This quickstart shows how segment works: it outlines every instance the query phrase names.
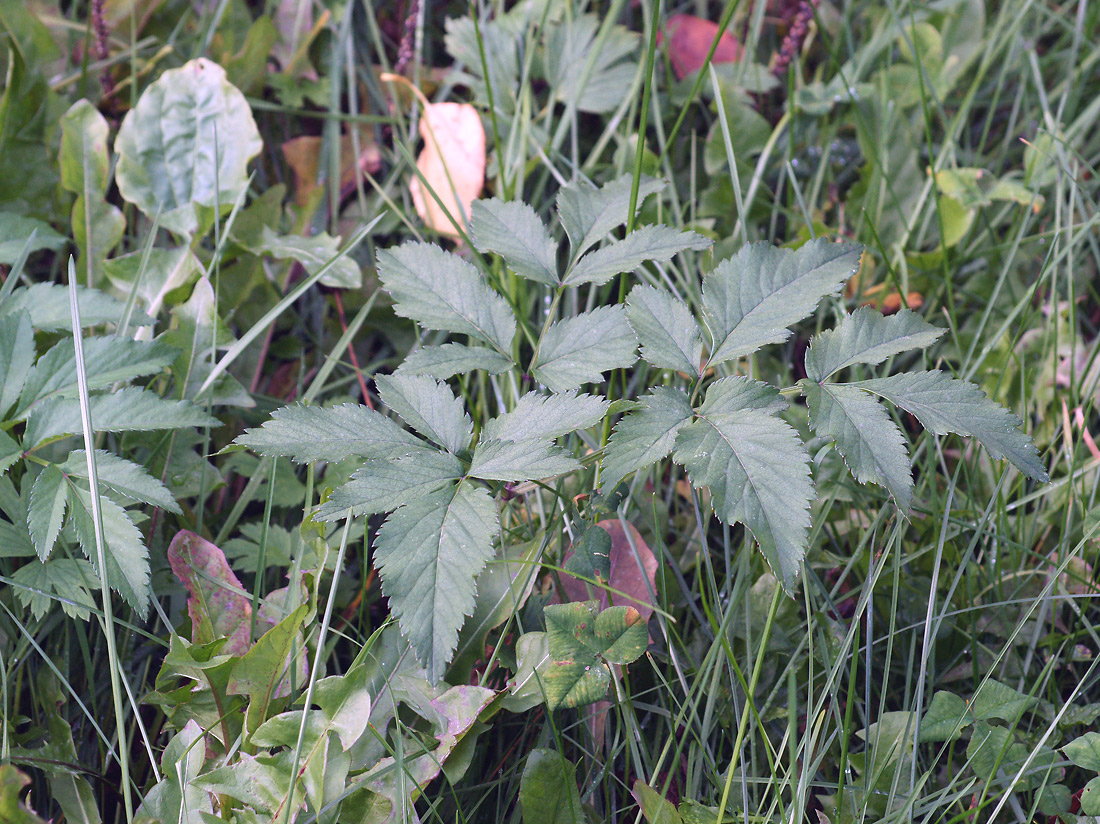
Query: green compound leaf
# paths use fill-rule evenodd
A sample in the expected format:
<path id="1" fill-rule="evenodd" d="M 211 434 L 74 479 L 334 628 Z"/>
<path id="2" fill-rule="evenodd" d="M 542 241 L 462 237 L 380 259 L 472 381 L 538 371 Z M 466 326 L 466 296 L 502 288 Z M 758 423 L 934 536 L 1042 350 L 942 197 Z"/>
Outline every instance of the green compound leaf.
<path id="1" fill-rule="evenodd" d="M 150 573 L 148 554 L 140 532 L 122 507 L 109 498 L 99 495 L 99 510 L 102 517 L 109 583 L 144 619 L 152 593 L 149 583 Z M 91 507 L 91 492 L 72 483 L 68 483 L 68 501 L 69 517 L 82 549 L 102 581 L 103 576 L 97 565 L 97 545 Z"/>
<path id="2" fill-rule="evenodd" d="M 813 338 L 805 356 L 805 368 L 809 380 L 820 383 L 842 369 L 855 364 L 878 364 L 891 356 L 911 349 L 928 347 L 941 337 L 945 330 L 933 326 L 906 308 L 888 318 L 870 307 L 863 307 L 844 317 L 834 329 L 822 332 Z"/>
<path id="3" fill-rule="evenodd" d="M 562 393 L 547 395 L 531 392 L 522 396 L 513 409 L 491 420 L 486 424 L 482 434 L 483 441 L 491 439 L 513 441 L 528 439 L 552 439 L 571 432 L 591 427 L 603 419 L 609 406 L 609 402 L 600 397 L 571 391 Z"/>
<path id="4" fill-rule="evenodd" d="M 686 468 L 694 487 L 710 487 L 716 514 L 725 524 L 743 523 L 753 535 L 773 572 L 788 592 L 792 592 L 807 548 L 810 504 L 814 495 L 807 454 L 795 430 L 767 409 L 775 407 L 775 390 L 747 379 L 732 378 L 719 383 L 724 385 L 712 404 L 711 390 L 698 413 L 698 418 L 678 431 L 673 458 Z"/>
<path id="5" fill-rule="evenodd" d="M 858 270 L 861 247 L 849 244 L 834 244 L 819 238 L 792 252 L 762 242 L 744 246 L 734 257 L 719 264 L 703 281 L 703 300 L 706 322 L 713 340 L 709 364 L 713 365 L 750 354 L 766 345 L 785 341 L 791 335 L 788 327 L 811 314 L 822 297 L 834 294 Z"/>
<path id="6" fill-rule="evenodd" d="M 166 71 L 145 91 L 121 124 L 114 146 L 119 155 L 115 178 L 122 198 L 138 206 L 150 219 L 159 213 L 160 226 L 182 235 L 191 235 L 201 226 L 197 207 L 231 207 L 247 187 L 247 163 L 261 151 L 263 144 L 244 95 L 227 81 L 225 70 L 208 59 L 198 58 L 177 69 Z"/>
<path id="7" fill-rule="evenodd" d="M 221 422 L 190 402 L 165 400 L 153 392 L 137 387 L 127 387 L 112 393 L 89 396 L 89 405 L 92 424 L 96 432 L 149 431 L 190 427 L 220 427 Z M 24 438 L 24 446 L 29 449 L 63 436 L 77 434 L 82 431 L 79 399 L 54 397 L 36 407 L 29 418 Z"/>
<path id="8" fill-rule="evenodd" d="M 519 201 L 507 202 L 494 198 L 474 201 L 471 210 L 471 235 L 475 248 L 484 253 L 489 252 L 499 254 L 516 274 L 534 281 L 553 286 L 558 286 L 557 263 L 557 247 L 546 226 L 531 207 Z"/>
<path id="9" fill-rule="evenodd" d="M 475 449 L 469 472 L 471 476 L 487 480 L 518 482 L 552 477 L 573 471 L 581 467 L 580 463 L 563 449 L 555 446 L 550 441 L 538 439 L 527 439 L 514 441 L 489 440 L 480 442 Z"/>
<path id="10" fill-rule="evenodd" d="M 41 619 L 58 604 L 68 616 L 87 621 L 96 605 L 92 593 L 98 589 L 98 584 L 91 566 L 87 561 L 64 558 L 55 558 L 42 563 L 31 562 L 20 567 L 12 576 L 12 580 L 21 586 L 12 587 L 12 591 L 20 604 L 29 609 L 36 620 Z"/>
<path id="11" fill-rule="evenodd" d="M 473 612 L 475 601 L 474 584 L 477 576 L 493 554 L 493 542 L 498 530 L 497 507 L 487 490 L 463 481 L 456 486 L 417 498 L 393 512 L 380 529 L 376 541 L 376 560 L 380 570 L 383 590 L 405 636 L 434 683 L 441 678 L 456 646 L 458 631 L 465 617 Z"/>
<path id="12" fill-rule="evenodd" d="M 416 321 L 428 328 L 469 335 L 490 345 L 503 355 L 508 356 L 516 327 L 515 317 L 506 301 L 489 287 L 475 267 L 457 256 L 428 243 L 410 242 L 395 248 L 378 252 L 378 273 L 385 289 L 390 292 L 395 302 L 394 310 L 399 315 Z"/>
<path id="13" fill-rule="evenodd" d="M 672 451 L 677 435 L 681 428 L 691 421 L 694 413 L 685 394 L 681 390 L 670 387 L 655 387 L 651 393 L 640 398 L 638 408 L 622 418 L 617 424 L 609 441 L 603 463 L 601 488 L 612 489 L 629 474 L 647 467 L 664 458 Z"/>
<path id="14" fill-rule="evenodd" d="M 363 405 L 342 404 L 328 408 L 297 405 L 285 407 L 272 413 L 272 417 L 259 427 L 248 429 L 233 442 L 265 456 L 286 456 L 299 463 L 318 461 L 338 461 L 354 456 L 370 459 L 392 457 L 433 450 L 390 418 Z"/>
<path id="15" fill-rule="evenodd" d="M 35 480 L 31 491 L 27 522 L 34 546 L 40 560 L 46 561 L 51 555 L 61 529 L 67 503 L 67 489 L 62 471 L 55 464 L 48 464 Z"/>
<path id="16" fill-rule="evenodd" d="M 803 380 L 799 384 L 808 402 L 810 427 L 820 435 L 832 439 L 856 480 L 862 483 L 872 482 L 885 487 L 903 512 L 908 510 L 912 500 L 913 484 L 908 453 L 904 437 L 880 403 L 867 393 L 849 386 L 833 384 L 820 385 L 809 380 Z"/>
<path id="17" fill-rule="evenodd" d="M 666 292 L 647 285 L 639 285 L 632 290 L 627 300 L 627 315 L 641 345 L 641 357 L 655 367 L 677 370 L 693 376 L 699 375 L 702 355 L 702 339 L 699 327 L 689 308 L 681 301 L 673 297 Z"/>
<path id="18" fill-rule="evenodd" d="M 13 465 L 23 457 L 23 450 L 20 444 L 2 431 L 0 431 L 0 475 L 2 475 Z"/>
<path id="19" fill-rule="evenodd" d="M 104 336 L 89 338 L 83 342 L 83 351 L 89 390 L 99 389 L 121 381 L 155 373 L 173 363 L 179 354 L 178 350 L 160 342 L 143 342 Z M 28 375 L 17 405 L 18 411 L 13 419 L 19 420 L 25 417 L 35 405 L 55 397 L 76 398 L 77 373 L 74 344 L 70 337 L 54 345 L 38 361 Z"/>
<path id="20" fill-rule="evenodd" d="M 627 221 L 632 183 L 631 177 L 625 176 L 608 183 L 599 190 L 582 181 L 560 188 L 557 198 L 557 207 L 560 219 L 569 239 L 574 260 L 602 239 L 609 232 Z M 639 209 L 645 198 L 664 188 L 665 182 L 643 176 L 640 181 L 637 205 Z"/>
<path id="21" fill-rule="evenodd" d="M 602 699 L 612 677 L 607 663 L 628 664 L 644 654 L 648 640 L 647 624 L 633 607 L 613 607 L 600 611 L 597 600 L 547 606 L 544 611 L 547 625 L 547 637 L 551 662 L 546 672 L 545 683 L 548 707 L 552 710 L 562 707 L 578 707 Z"/>
<path id="22" fill-rule="evenodd" d="M 449 482 L 459 479 L 465 471 L 462 463 L 453 455 L 435 450 L 392 460 L 371 460 L 355 473 L 350 481 L 334 491 L 329 499 L 319 507 L 315 515 L 318 520 L 327 521 L 341 520 L 349 515 L 375 514 L 394 510 L 398 507 L 435 492 Z"/>
<path id="23" fill-rule="evenodd" d="M 602 373 L 611 369 L 628 367 L 635 362 L 636 339 L 622 307 L 617 305 L 600 307 L 577 316 L 556 322 L 550 326 L 542 340 L 531 373 L 553 392 L 564 392 L 576 388 L 585 383 L 602 381 Z"/>
<path id="24" fill-rule="evenodd" d="M 466 413 L 463 404 L 446 385 L 426 376 L 400 375 L 376 376 L 376 382 L 383 402 L 420 434 L 455 454 L 469 447 L 473 432 L 473 423 Z"/>
<path id="25" fill-rule="evenodd" d="M 457 343 L 447 343 L 439 346 L 426 346 L 410 354 L 399 367 L 398 374 L 429 375 L 440 380 L 445 380 L 457 374 L 463 374 L 477 370 L 483 370 L 492 375 L 502 374 L 515 365 L 512 359 L 490 348 L 469 346 Z"/>
<path id="26" fill-rule="evenodd" d="M 124 459 L 104 450 L 95 450 L 97 477 L 101 486 L 133 501 L 145 503 L 178 514 L 181 510 L 169 490 L 161 481 L 150 474 L 144 466 Z M 88 470 L 85 450 L 74 450 L 59 467 L 66 474 L 88 480 Z"/>
<path id="27" fill-rule="evenodd" d="M 592 113 L 609 112 L 621 104 L 624 92 L 630 88 L 637 71 L 636 63 L 628 59 L 637 49 L 638 35 L 617 24 L 605 32 L 600 30 L 601 18 L 592 13 L 560 20 L 549 25 L 545 54 L 546 76 L 559 101 L 575 105 L 578 110 Z M 585 71 L 591 60 L 592 71 Z"/>
<path id="28" fill-rule="evenodd" d="M 1047 482 L 1049 477 L 1039 458 L 1038 452 L 1030 437 L 1018 429 L 1021 421 L 1007 409 L 994 402 L 975 384 L 957 379 L 938 371 L 906 373 L 848 384 L 883 398 L 913 414 L 925 428 L 939 435 L 951 433 L 974 437 L 996 458 L 1005 458 L 1031 479 Z"/>
<path id="29" fill-rule="evenodd" d="M 567 286 L 577 286 L 585 283 L 604 284 L 617 274 L 633 271 L 647 261 L 665 262 L 687 249 L 704 250 L 712 244 L 710 240 L 693 232 L 682 232 L 669 226 L 653 225 L 638 228 L 625 238 L 586 254 L 567 273 L 562 283 Z"/>

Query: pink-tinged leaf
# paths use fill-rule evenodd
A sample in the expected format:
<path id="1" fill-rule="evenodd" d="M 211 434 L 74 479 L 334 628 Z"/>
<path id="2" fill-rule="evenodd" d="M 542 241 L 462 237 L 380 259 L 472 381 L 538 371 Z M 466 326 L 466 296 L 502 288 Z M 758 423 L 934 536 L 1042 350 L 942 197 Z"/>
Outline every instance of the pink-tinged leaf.
<path id="1" fill-rule="evenodd" d="M 703 67 L 707 55 L 718 32 L 718 25 L 712 21 L 686 14 L 677 14 L 669 17 L 665 32 L 658 33 L 659 43 L 667 40 L 670 61 L 677 79 L 681 79 Z M 715 64 L 737 62 L 742 55 L 742 45 L 727 31 L 722 34 L 711 62 Z"/>
<path id="2" fill-rule="evenodd" d="M 605 530 L 611 538 L 610 563 L 610 576 L 606 589 L 588 584 L 584 581 L 564 573 L 559 576 L 565 595 L 559 595 L 560 600 L 577 601 L 596 599 L 601 610 L 611 605 L 620 606 L 634 606 L 643 621 L 647 621 L 653 612 L 657 560 L 634 525 L 627 524 L 625 530 L 622 521 L 610 519 L 599 522 L 597 526 Z M 567 562 L 573 556 L 571 551 L 566 557 Z"/>
<path id="3" fill-rule="evenodd" d="M 195 533 L 183 529 L 174 537 L 167 551 L 168 559 L 172 570 L 185 586 L 189 594 L 188 610 L 192 623 L 192 643 L 203 644 L 225 637 L 229 639 L 222 653 L 237 656 L 244 655 L 249 649 L 252 609 L 249 599 L 241 593 L 243 586 L 229 566 L 221 549 Z"/>
<path id="4" fill-rule="evenodd" d="M 426 105 L 418 128 L 425 144 L 417 160 L 417 167 L 424 180 L 447 210 L 442 209 L 430 192 L 426 191 L 420 179 L 414 177 L 410 183 L 410 190 L 417 213 L 428 226 L 442 234 L 458 238 L 460 226 L 464 231 L 473 202 L 483 190 L 486 164 L 486 135 L 477 111 L 472 105 L 445 102 Z"/>

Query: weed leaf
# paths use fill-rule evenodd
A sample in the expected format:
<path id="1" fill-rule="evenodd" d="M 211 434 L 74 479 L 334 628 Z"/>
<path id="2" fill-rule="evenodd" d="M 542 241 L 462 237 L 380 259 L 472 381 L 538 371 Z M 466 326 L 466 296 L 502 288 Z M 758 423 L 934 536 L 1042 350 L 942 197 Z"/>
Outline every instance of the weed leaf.
<path id="1" fill-rule="evenodd" d="M 745 246 L 733 257 L 719 264 L 703 281 L 703 301 L 706 321 L 713 339 L 710 358 L 711 365 L 748 355 L 766 345 L 785 341 L 791 335 L 788 327 L 808 316 L 824 296 L 833 294 L 858 270 L 861 248 L 850 244 L 835 244 L 819 239 L 793 251 L 761 243 Z"/>
<path id="2" fill-rule="evenodd" d="M 27 522 L 34 546 L 40 560 L 44 562 L 50 557 L 60 532 L 67 504 L 67 488 L 64 482 L 64 474 L 55 464 L 48 464 L 38 475 L 31 490 Z"/>
<path id="3" fill-rule="evenodd" d="M 939 435 L 951 433 L 974 437 L 996 458 L 1005 458 L 1027 476 L 1046 483 L 1049 477 L 1039 458 L 1038 452 L 1030 437 L 1018 429 L 1020 422 L 1010 411 L 994 402 L 975 384 L 957 379 L 938 371 L 906 373 L 848 384 L 883 398 L 913 414 L 925 428 Z"/>
<path id="4" fill-rule="evenodd" d="M 308 274 L 312 275 L 333 261 L 331 265 L 319 281 L 323 286 L 348 289 L 361 287 L 362 278 L 359 265 L 347 254 L 334 261 L 339 255 L 341 238 L 322 232 L 309 237 L 293 235 L 279 235 L 265 225 L 257 252 L 279 259 L 288 259 L 300 262 Z"/>
<path id="5" fill-rule="evenodd" d="M 674 459 L 685 467 L 694 486 L 710 488 L 716 515 L 727 524 L 742 523 L 750 530 L 774 573 L 788 592 L 792 592 L 806 551 L 810 504 L 814 496 L 807 455 L 795 430 L 775 415 L 750 406 L 710 408 L 705 403 L 697 420 L 681 428 L 676 438 Z"/>
<path id="6" fill-rule="evenodd" d="M 601 306 L 589 312 L 553 323 L 543 337 L 532 371 L 533 375 L 553 392 L 566 392 L 588 382 L 600 382 L 602 373 L 611 369 L 630 366 L 635 361 L 636 340 L 622 306 Z"/>
<path id="7" fill-rule="evenodd" d="M 632 183 L 631 177 L 621 177 L 597 189 L 582 181 L 560 188 L 557 198 L 557 207 L 561 222 L 570 241 L 572 256 L 574 261 L 611 231 L 627 221 Z M 646 197 L 664 188 L 664 181 L 642 176 L 640 181 L 637 204 L 639 208 Z"/>
<path id="8" fill-rule="evenodd" d="M 805 356 L 806 376 L 812 381 L 820 383 L 842 369 L 858 363 L 874 365 L 893 355 L 915 348 L 927 348 L 942 336 L 945 330 L 933 326 L 911 310 L 904 309 L 888 317 L 869 307 L 863 307 L 845 316 L 834 329 L 825 331 L 813 337 Z"/>
<path id="9" fill-rule="evenodd" d="M 666 457 L 672 450 L 678 433 L 692 418 L 694 414 L 687 397 L 681 390 L 670 387 L 656 387 L 639 399 L 639 407 L 621 419 L 617 424 L 609 441 L 603 463 L 601 486 L 607 490 L 612 489 L 629 474 L 645 468 Z"/>
<path id="10" fill-rule="evenodd" d="M 908 453 L 904 437 L 880 403 L 865 392 L 845 385 L 816 383 L 808 379 L 799 382 L 808 401 L 810 426 L 820 435 L 833 440 L 855 478 L 862 483 L 872 482 L 886 487 L 901 510 L 907 511 L 912 500 L 913 484 Z"/>
<path id="11" fill-rule="evenodd" d="M 515 319 L 507 302 L 490 288 L 475 267 L 455 255 L 428 243 L 410 242 L 401 246 L 378 252 L 378 272 L 384 288 L 390 292 L 395 302 L 394 310 L 398 315 L 415 320 L 428 328 L 469 335 L 488 344 L 504 355 L 509 354 L 516 327 Z"/>
<path id="12" fill-rule="evenodd" d="M 16 289 L 0 307 L 0 318 L 23 310 L 29 314 L 33 328 L 41 332 L 71 331 L 72 321 L 69 306 L 69 287 L 50 283 L 38 283 L 28 287 Z M 125 309 L 125 304 L 102 292 L 76 286 L 81 324 L 84 328 L 105 323 L 114 323 L 120 319 Z M 153 320 L 140 313 L 135 313 L 130 322 L 135 326 L 149 325 Z M 115 338 L 110 338 L 115 344 L 120 341 Z"/>
<path id="13" fill-rule="evenodd" d="M 25 311 L 20 311 L 0 316 L 0 419 L 9 410 L 19 397 L 29 372 L 32 369 L 36 353 L 30 315 Z"/>
<path id="14" fill-rule="evenodd" d="M 452 453 L 459 453 L 468 447 L 473 434 L 473 425 L 461 402 L 444 383 L 440 383 L 428 376 L 391 375 L 376 377 L 376 382 L 383 402 L 415 430 L 425 437 L 442 446 Z"/>
<path id="15" fill-rule="evenodd" d="M 325 521 L 341 520 L 349 515 L 367 515 L 390 511 L 423 496 L 437 491 L 444 485 L 461 477 L 464 471 L 463 464 L 452 454 L 433 450 L 393 460 L 371 460 L 356 472 L 350 481 L 335 490 L 327 501 L 316 511 L 315 518 Z"/>
<path id="16" fill-rule="evenodd" d="M 426 445 L 390 418 L 363 405 L 342 404 L 328 408 L 297 405 L 290 406 L 274 411 L 270 419 L 259 427 L 248 429 L 233 442 L 265 456 L 286 456 L 299 463 L 307 463 L 318 460 L 339 461 L 352 456 L 367 458 L 385 458 L 428 449 Z"/>
<path id="17" fill-rule="evenodd" d="M 638 285 L 628 295 L 626 313 L 641 345 L 641 357 L 653 366 L 679 371 L 691 376 L 698 376 L 702 357 L 702 339 L 698 325 L 690 310 L 684 303 L 663 291 L 647 285 Z"/>
<path id="18" fill-rule="evenodd" d="M 438 682 L 457 643 L 457 634 L 465 616 L 474 611 L 474 581 L 493 553 L 493 541 L 498 529 L 497 507 L 487 490 L 463 481 L 455 487 L 419 497 L 392 513 L 380 529 L 376 541 L 376 560 L 381 573 L 383 591 L 388 598 L 404 635 L 410 641 L 418 659 L 424 664 L 433 683 Z"/>
<path id="19" fill-rule="evenodd" d="M 671 227 L 662 225 L 652 225 L 638 228 L 626 237 L 585 255 L 568 271 L 562 283 L 567 286 L 576 286 L 586 283 L 604 284 L 617 274 L 633 271 L 647 261 L 665 262 L 686 249 L 703 250 L 712 245 L 710 240 L 693 232 L 681 232 Z"/>
<path id="20" fill-rule="evenodd" d="M 144 466 L 122 458 L 104 450 L 95 450 L 98 482 L 101 486 L 133 501 L 141 502 L 179 514 L 180 509 L 168 488 L 158 479 L 151 475 Z M 88 470 L 85 450 L 74 450 L 59 467 L 66 474 L 88 480 Z"/>
<path id="21" fill-rule="evenodd" d="M 144 617 L 152 594 L 149 584 L 150 571 L 148 553 L 139 531 L 123 508 L 107 497 L 99 495 L 99 509 L 103 523 L 103 532 L 106 543 L 107 572 L 109 583 L 138 614 Z M 70 520 L 82 549 L 95 569 L 97 553 L 94 523 L 91 508 L 91 492 L 70 482 L 68 488 L 68 507 Z M 96 569 L 97 575 L 103 580 L 102 570 Z"/>
<path id="22" fill-rule="evenodd" d="M 229 566 L 224 554 L 217 545 L 188 530 L 182 530 L 174 536 L 167 550 L 167 558 L 173 572 L 189 592 L 187 606 L 192 625 L 192 644 L 206 644 L 224 637 L 228 639 L 221 652 L 234 656 L 244 656 L 250 647 L 252 610 L 250 599 L 241 593 L 243 585 Z"/>
<path id="23" fill-rule="evenodd" d="M 522 396 L 513 409 L 489 421 L 483 431 L 482 438 L 512 441 L 535 438 L 550 439 L 578 430 L 586 429 L 601 421 L 610 405 L 606 400 L 596 396 L 569 392 L 547 395 L 531 392 Z"/>
<path id="24" fill-rule="evenodd" d="M 539 439 L 513 440 L 486 440 L 479 443 L 474 452 L 469 474 L 474 477 L 491 480 L 519 482 L 550 477 L 570 472 L 580 468 L 581 464 L 564 450 L 548 441 Z"/>
<path id="25" fill-rule="evenodd" d="M 576 781 L 576 766 L 567 760 L 559 751 L 547 748 L 534 748 L 528 755 L 521 778 L 519 795 L 523 824 L 573 824 L 586 820 Z"/>
<path id="26" fill-rule="evenodd" d="M 472 205 L 471 229 L 473 242 L 478 251 L 485 253 L 492 252 L 503 257 L 509 268 L 522 277 L 552 286 L 558 286 L 557 261 L 557 247 L 546 226 L 530 206 L 518 201 L 506 202 L 494 198 L 474 201 Z"/>
<path id="27" fill-rule="evenodd" d="M 440 380 L 445 380 L 457 374 L 463 374 L 482 369 L 490 375 L 502 374 L 515 365 L 511 358 L 487 347 L 471 346 L 453 342 L 437 346 L 425 346 L 410 354 L 402 363 L 398 370 L 400 374 L 421 375 L 429 375 Z"/>

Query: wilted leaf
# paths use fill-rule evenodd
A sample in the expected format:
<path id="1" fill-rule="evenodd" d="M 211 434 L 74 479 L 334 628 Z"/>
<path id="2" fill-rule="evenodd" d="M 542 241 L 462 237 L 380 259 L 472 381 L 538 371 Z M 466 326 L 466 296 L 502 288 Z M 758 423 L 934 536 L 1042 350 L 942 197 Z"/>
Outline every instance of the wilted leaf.
<path id="1" fill-rule="evenodd" d="M 486 161 L 486 137 L 478 112 L 472 105 L 445 102 L 426 105 L 418 127 L 425 144 L 417 160 L 417 167 L 424 181 L 415 176 L 410 182 L 410 191 L 418 215 L 432 229 L 444 235 L 458 237 L 470 218 L 472 205 L 483 189 Z"/>
<path id="2" fill-rule="evenodd" d="M 188 591 L 188 612 L 192 622 L 192 642 L 196 644 L 208 643 L 222 637 L 229 638 L 223 653 L 241 657 L 249 650 L 252 610 L 250 599 L 242 594 L 243 585 L 230 568 L 220 548 L 193 532 L 182 530 L 172 540 L 167 551 L 168 561 L 173 571 Z"/>
<path id="3" fill-rule="evenodd" d="M 636 609 L 643 621 L 647 621 L 652 614 L 655 594 L 655 579 L 658 563 L 652 551 L 634 526 L 616 519 L 608 519 L 598 523 L 595 527 L 604 530 L 610 538 L 607 565 L 607 589 L 595 588 L 589 594 L 589 584 L 566 573 L 561 573 L 560 578 L 565 595 L 570 601 L 583 601 L 594 598 L 601 609 L 611 605 L 628 605 Z M 567 568 L 574 555 L 570 553 L 564 558 Z"/>
<path id="4" fill-rule="evenodd" d="M 303 135 L 282 143 L 281 150 L 284 158 L 290 167 L 294 183 L 293 202 L 300 207 L 307 206 L 311 198 L 320 185 L 321 151 L 324 144 L 324 137 L 310 135 Z M 339 186 L 341 191 L 354 185 L 364 172 L 375 174 L 380 170 L 382 159 L 378 146 L 367 131 L 359 129 L 354 139 L 349 131 L 341 136 L 339 146 L 341 169 Z"/>

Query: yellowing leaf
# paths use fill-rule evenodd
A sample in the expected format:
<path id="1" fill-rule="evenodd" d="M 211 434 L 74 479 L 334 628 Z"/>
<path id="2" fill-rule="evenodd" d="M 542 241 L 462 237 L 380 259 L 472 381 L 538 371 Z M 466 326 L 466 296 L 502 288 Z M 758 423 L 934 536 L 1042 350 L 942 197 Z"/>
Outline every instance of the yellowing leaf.
<path id="1" fill-rule="evenodd" d="M 472 204 L 483 188 L 486 162 L 486 136 L 476 109 L 470 104 L 444 103 L 426 104 L 418 129 L 425 143 L 417 161 L 417 169 L 430 191 L 426 191 L 419 176 L 410 181 L 410 190 L 417 213 L 430 228 L 442 234 L 458 237 L 469 217 Z"/>

